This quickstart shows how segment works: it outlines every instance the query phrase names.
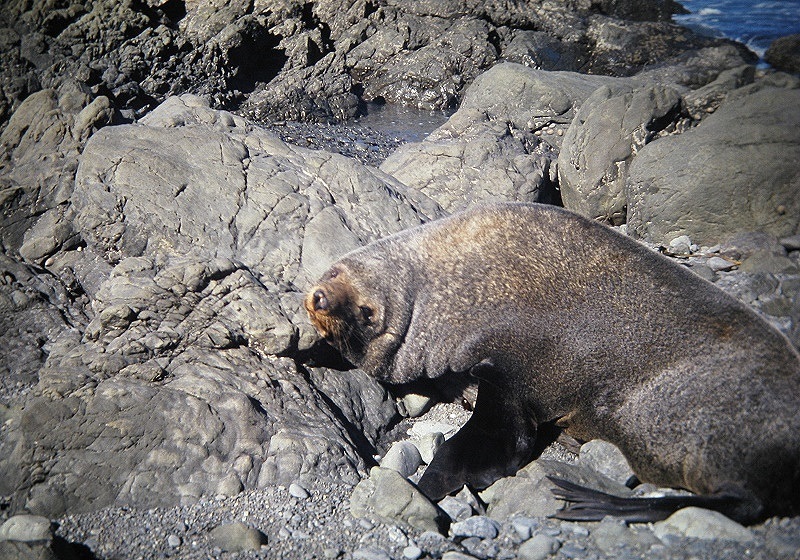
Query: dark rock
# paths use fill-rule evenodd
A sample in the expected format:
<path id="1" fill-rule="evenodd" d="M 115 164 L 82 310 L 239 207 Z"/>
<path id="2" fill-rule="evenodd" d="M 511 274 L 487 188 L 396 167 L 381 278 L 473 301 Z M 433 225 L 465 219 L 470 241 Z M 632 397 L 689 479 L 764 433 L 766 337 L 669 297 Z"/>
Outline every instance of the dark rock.
<path id="1" fill-rule="evenodd" d="M 767 50 L 764 56 L 765 61 L 778 70 L 794 73 L 800 73 L 800 34 L 795 34 L 775 39 Z"/>

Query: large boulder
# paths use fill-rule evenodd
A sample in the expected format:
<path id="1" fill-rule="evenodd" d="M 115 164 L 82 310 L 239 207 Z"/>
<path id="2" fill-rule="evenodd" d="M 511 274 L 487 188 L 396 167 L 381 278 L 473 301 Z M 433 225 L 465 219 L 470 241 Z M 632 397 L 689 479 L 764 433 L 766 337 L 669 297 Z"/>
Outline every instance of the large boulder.
<path id="1" fill-rule="evenodd" d="M 776 39 L 767 50 L 764 56 L 765 60 L 776 69 L 794 73 L 800 73 L 800 34 L 794 34 Z"/>
<path id="2" fill-rule="evenodd" d="M 730 94 L 724 104 L 696 127 L 679 135 L 663 137 L 643 147 L 631 164 L 626 188 L 629 232 L 641 238 L 662 244 L 679 235 L 687 235 L 696 243 L 713 243 L 740 231 L 764 231 L 779 237 L 797 234 L 800 226 L 800 112 L 788 109 L 800 106 L 800 90 L 767 88 L 751 93 L 743 87 L 738 95 Z"/>
<path id="3" fill-rule="evenodd" d="M 613 86 L 601 86 L 582 105 L 566 132 L 558 160 L 558 177 L 564 206 L 591 218 L 618 225 L 626 221 L 625 184 L 630 163 L 636 153 L 665 129 L 675 125 L 681 114 L 681 97 L 677 90 L 669 86 L 655 85 L 637 86 L 620 83 Z"/>
<path id="4" fill-rule="evenodd" d="M 584 75 L 570 72 L 550 72 L 537 70 L 513 63 L 504 63 L 495 66 L 477 78 L 465 95 L 462 105 L 449 121 L 421 142 L 402 146 L 382 164 L 381 169 L 439 202 L 445 209 L 452 211 L 476 202 L 496 200 L 551 201 L 555 173 L 551 170 L 563 133 L 586 98 L 599 86 L 617 84 L 616 78 Z"/>
<path id="5" fill-rule="evenodd" d="M 46 346 L 35 389 L 20 397 L 19 407 L 8 410 L 0 451 L 0 494 L 12 497 L 12 508 L 52 516 L 115 504 L 145 507 L 191 502 L 202 496 L 231 495 L 244 489 L 325 476 L 353 483 L 371 462 L 378 436 L 397 414 L 384 388 L 358 370 L 344 373 L 298 365 L 297 356 L 315 356 L 317 338 L 301 307 L 302 292 L 330 262 L 351 248 L 440 215 L 439 206 L 384 174 L 339 155 L 291 147 L 229 113 L 212 110 L 199 97 L 170 98 L 139 124 L 108 127 L 95 134 L 83 149 L 75 185 L 60 221 L 78 236 L 79 242 L 62 248 L 45 263 L 53 276 L 73 279 L 78 300 L 68 293 L 58 298 L 27 264 L 5 263 L 17 281 L 0 285 L 7 323 L 21 329 L 37 309 L 64 311 L 41 316 L 38 322 L 49 329 L 37 344 Z"/>

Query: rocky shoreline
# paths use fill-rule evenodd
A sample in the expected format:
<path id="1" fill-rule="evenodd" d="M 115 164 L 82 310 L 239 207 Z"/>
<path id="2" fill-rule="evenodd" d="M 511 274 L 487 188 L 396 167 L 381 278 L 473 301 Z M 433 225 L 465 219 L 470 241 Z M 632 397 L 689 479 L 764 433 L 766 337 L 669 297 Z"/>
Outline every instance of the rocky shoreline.
<path id="1" fill-rule="evenodd" d="M 548 517 L 559 505 L 542 476 L 563 471 L 625 493 L 623 464 L 587 449 L 553 444 L 542 458 L 476 497 L 466 493 L 435 506 L 417 495 L 403 476 L 417 477 L 432 446 L 470 414 L 453 397 L 418 387 L 391 391 L 343 363 L 320 343 L 300 304 L 305 288 L 338 256 L 367 242 L 483 201 L 514 200 L 559 204 L 622 229 L 746 302 L 800 346 L 800 135 L 800 77 L 779 70 L 756 68 L 754 55 L 734 42 L 700 37 L 669 22 L 675 3 L 571 0 L 516 4 L 453 2 L 256 3 L 100 2 L 11 2 L 0 8 L 0 48 L 6 61 L 0 73 L 0 523 L 0 556 L 12 558 L 447 558 L 798 558 L 800 518 L 772 519 L 749 529 L 699 513 L 652 526 L 558 522 Z M 369 124 L 367 103 L 403 104 L 428 110 L 457 110 L 424 138 L 386 132 Z"/>

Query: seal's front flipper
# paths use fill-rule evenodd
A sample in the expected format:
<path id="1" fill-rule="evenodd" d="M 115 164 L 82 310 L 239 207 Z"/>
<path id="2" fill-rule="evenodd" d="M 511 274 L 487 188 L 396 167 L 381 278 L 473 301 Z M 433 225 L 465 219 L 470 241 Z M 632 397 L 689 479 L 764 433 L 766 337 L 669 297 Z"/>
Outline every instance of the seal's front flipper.
<path id="1" fill-rule="evenodd" d="M 420 480 L 418 486 L 422 492 L 435 501 L 462 488 L 465 484 L 475 489 L 484 489 L 501 477 L 512 475 L 532 458 L 536 432 L 532 414 L 523 410 L 519 403 L 512 398 L 518 393 L 501 385 L 503 379 L 484 371 L 477 377 L 481 378 L 474 412 L 470 419 L 456 434 L 442 445 Z M 492 367 L 483 363 L 482 369 Z"/>
<path id="2" fill-rule="evenodd" d="M 552 491 L 555 496 L 571 503 L 551 517 L 558 519 L 580 521 L 600 521 L 606 516 L 620 517 L 628 522 L 650 522 L 662 520 L 681 508 L 692 506 L 715 510 L 735 518 L 735 512 L 740 509 L 743 499 L 731 493 L 721 493 L 709 495 L 668 496 L 651 498 L 621 497 L 584 487 L 560 478 L 550 476 L 546 477 L 557 486 Z"/>

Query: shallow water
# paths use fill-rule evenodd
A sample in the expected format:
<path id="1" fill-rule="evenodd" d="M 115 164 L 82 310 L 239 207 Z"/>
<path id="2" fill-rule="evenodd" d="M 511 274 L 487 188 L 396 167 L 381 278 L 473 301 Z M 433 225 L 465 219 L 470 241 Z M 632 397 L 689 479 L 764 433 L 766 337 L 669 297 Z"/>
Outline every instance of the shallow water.
<path id="1" fill-rule="evenodd" d="M 359 117 L 355 123 L 369 127 L 397 140 L 404 142 L 418 142 L 424 139 L 431 132 L 446 122 L 454 111 L 427 111 L 395 104 L 367 103 L 367 114 Z"/>
<path id="2" fill-rule="evenodd" d="M 675 22 L 691 28 L 701 34 L 732 39 L 743 43 L 762 58 L 772 41 L 783 36 L 800 33 L 800 0 L 770 0 L 766 1 L 730 0 L 680 0 L 681 4 L 692 13 L 674 16 Z"/>

